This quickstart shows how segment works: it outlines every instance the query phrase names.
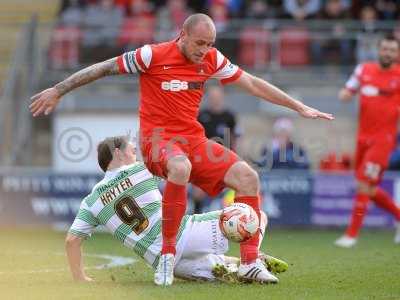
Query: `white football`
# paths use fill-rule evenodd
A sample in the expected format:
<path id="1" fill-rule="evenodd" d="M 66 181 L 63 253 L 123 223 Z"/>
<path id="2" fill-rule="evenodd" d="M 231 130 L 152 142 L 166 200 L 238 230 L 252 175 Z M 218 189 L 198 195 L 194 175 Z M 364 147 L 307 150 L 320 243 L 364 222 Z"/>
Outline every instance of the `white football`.
<path id="1" fill-rule="evenodd" d="M 220 217 L 219 224 L 221 230 L 225 237 L 230 240 L 236 242 L 242 242 L 247 240 L 253 236 L 257 232 L 259 228 L 259 219 L 254 209 L 250 206 L 246 204 L 242 203 L 235 203 L 223 209 Z"/>

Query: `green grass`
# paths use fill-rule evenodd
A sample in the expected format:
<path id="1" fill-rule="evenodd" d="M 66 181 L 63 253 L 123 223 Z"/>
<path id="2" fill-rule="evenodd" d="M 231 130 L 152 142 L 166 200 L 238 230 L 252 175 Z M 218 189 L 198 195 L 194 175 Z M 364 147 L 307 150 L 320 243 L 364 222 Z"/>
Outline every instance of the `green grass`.
<path id="1" fill-rule="evenodd" d="M 87 273 L 95 279 L 95 283 L 85 284 L 76 284 L 72 282 L 63 253 L 63 234 L 44 230 L 8 230 L 2 229 L 0 233 L 0 299 L 202 299 L 206 300 L 217 299 L 239 299 L 243 300 L 268 299 L 400 299 L 400 247 L 393 244 L 391 232 L 373 231 L 364 232 L 357 247 L 353 249 L 343 249 L 335 248 L 332 243 L 341 233 L 333 231 L 313 231 L 271 230 L 262 248 L 275 256 L 285 259 L 290 265 L 288 272 L 280 275 L 280 283 L 276 285 L 265 285 L 253 284 L 231 285 L 219 283 L 201 283 L 176 280 L 173 286 L 167 288 L 157 287 L 152 283 L 153 271 L 139 260 L 130 266 L 99 270 L 89 269 Z M 109 254 L 129 257 L 134 255 L 110 236 L 105 234 L 97 234 L 84 244 L 84 253 L 99 254 Z M 85 257 L 86 266 L 93 266 L 105 263 L 104 259 Z M 229 254 L 238 255 L 237 245 L 233 245 Z"/>

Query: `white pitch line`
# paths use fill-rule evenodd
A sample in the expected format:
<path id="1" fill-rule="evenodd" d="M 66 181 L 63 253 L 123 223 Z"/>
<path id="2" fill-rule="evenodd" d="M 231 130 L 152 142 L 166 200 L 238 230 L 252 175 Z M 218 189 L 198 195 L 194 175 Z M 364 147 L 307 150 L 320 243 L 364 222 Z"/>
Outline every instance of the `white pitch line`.
<path id="1" fill-rule="evenodd" d="M 136 261 L 136 259 L 129 257 L 116 256 L 104 254 L 88 254 L 85 256 L 95 257 L 104 259 L 109 260 L 109 263 L 108 263 L 86 268 L 87 269 L 102 269 L 113 268 L 127 265 L 132 264 Z"/>
<path id="2" fill-rule="evenodd" d="M 116 256 L 112 255 L 102 254 L 86 254 L 83 256 L 99 258 L 104 259 L 110 262 L 90 267 L 85 267 L 85 270 L 96 269 L 105 269 L 118 267 L 127 265 L 132 264 L 137 261 L 136 259 L 129 257 Z M 63 272 L 69 270 L 66 268 L 59 268 L 55 269 L 46 269 L 32 270 L 18 271 L 14 271 L 0 272 L 0 275 L 11 274 L 27 274 L 44 273 L 59 272 Z M 66 255 L 63 253 L 52 253 L 58 255 Z M 27 252 L 29 251 L 24 251 Z M 29 253 L 24 253 L 27 254 Z"/>

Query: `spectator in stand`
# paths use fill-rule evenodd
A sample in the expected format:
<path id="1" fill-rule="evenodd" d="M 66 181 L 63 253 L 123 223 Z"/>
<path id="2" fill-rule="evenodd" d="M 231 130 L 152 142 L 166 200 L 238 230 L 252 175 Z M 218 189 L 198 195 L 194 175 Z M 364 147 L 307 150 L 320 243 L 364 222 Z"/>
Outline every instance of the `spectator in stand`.
<path id="1" fill-rule="evenodd" d="M 398 23 L 396 27 L 393 30 L 393 35 L 399 42 L 400 40 L 400 24 Z M 400 56 L 397 62 L 398 63 L 400 63 Z"/>
<path id="2" fill-rule="evenodd" d="M 115 45 L 116 40 L 123 17 L 123 11 L 120 7 L 114 6 L 113 0 L 100 0 L 99 3 L 89 5 L 86 10 L 84 21 L 85 29 L 83 42 L 85 47 L 111 46 Z"/>
<path id="3" fill-rule="evenodd" d="M 357 36 L 357 41 L 356 56 L 358 63 L 363 62 L 371 60 L 376 60 L 378 55 L 377 45 L 381 36 L 378 32 L 376 23 L 377 19 L 377 13 L 374 7 L 370 6 L 364 6 L 361 11 L 360 15 L 360 19 L 362 23 L 362 28 L 361 32 Z"/>
<path id="4" fill-rule="evenodd" d="M 150 17 L 154 18 L 154 8 L 153 4 L 148 1 L 150 0 L 134 0 L 128 8 L 129 14 L 128 16 L 133 17 Z"/>
<path id="5" fill-rule="evenodd" d="M 381 20 L 392 20 L 396 19 L 399 15 L 400 8 L 400 4 L 398 0 L 377 0 L 375 4 L 375 7 L 379 16 L 380 21 Z"/>
<path id="6" fill-rule="evenodd" d="M 309 19 L 315 17 L 318 13 L 321 7 L 321 3 L 320 0 L 284 0 L 283 4 L 284 4 L 285 13 L 290 17 L 298 21 L 303 21 L 301 20 Z"/>
<path id="7" fill-rule="evenodd" d="M 123 11 L 124 15 L 129 15 L 130 13 L 130 8 L 133 3 L 137 1 L 135 0 L 114 0 L 114 4 L 115 6 L 120 8 Z"/>
<path id="8" fill-rule="evenodd" d="M 54 69 L 73 69 L 79 66 L 79 49 L 82 35 L 81 32 L 81 27 L 83 23 L 83 2 L 78 0 L 69 0 L 62 3 L 59 19 L 56 28 L 53 30 L 48 53 L 50 67 Z"/>
<path id="9" fill-rule="evenodd" d="M 247 18 L 258 19 L 273 19 L 280 18 L 283 14 L 282 6 L 282 2 L 278 0 L 279 1 L 273 0 L 268 1 L 262 0 L 256 0 L 249 3 L 249 6 L 246 11 L 246 16 Z"/>
<path id="10" fill-rule="evenodd" d="M 313 58 L 315 62 L 319 64 L 328 63 L 339 63 L 345 64 L 350 62 L 352 57 L 352 51 L 351 40 L 344 37 L 345 33 L 344 21 L 349 20 L 350 14 L 348 10 L 343 5 L 342 0 L 327 0 L 323 9 L 318 16 L 319 19 L 331 21 L 332 25 L 327 31 L 321 31 L 321 39 L 313 40 L 312 47 Z"/>
<path id="11" fill-rule="evenodd" d="M 216 85 L 208 87 L 207 98 L 207 105 L 206 109 L 200 111 L 198 118 L 199 121 L 205 129 L 206 138 L 217 138 L 222 141 L 227 139 L 227 144 L 225 146 L 235 151 L 237 144 L 237 140 L 240 136 L 240 131 L 237 125 L 236 115 L 231 111 L 225 107 L 224 101 L 225 97 L 224 91 L 222 87 Z"/>
<path id="12" fill-rule="evenodd" d="M 228 10 L 226 2 L 223 0 L 211 0 L 208 9 L 208 14 L 213 20 L 215 24 L 217 32 L 223 32 L 226 30 L 228 23 Z"/>
<path id="13" fill-rule="evenodd" d="M 199 113 L 198 119 L 204 128 L 205 130 L 206 137 L 216 139 L 216 141 L 233 150 L 236 150 L 237 143 L 240 136 L 240 131 L 237 122 L 235 114 L 224 106 L 224 97 L 225 97 L 223 88 L 219 86 L 212 86 L 208 88 L 207 107 Z M 192 185 L 192 197 L 194 208 L 194 213 L 200 213 L 208 210 L 208 206 L 210 205 L 210 199 L 204 191 Z"/>
<path id="14" fill-rule="evenodd" d="M 228 0 L 227 3 L 227 7 L 229 12 L 229 16 L 232 18 L 236 18 L 244 16 L 245 8 L 245 0 Z"/>
<path id="15" fill-rule="evenodd" d="M 86 6 L 87 2 L 88 1 L 82 0 L 62 0 L 60 5 L 60 9 L 58 13 L 59 16 L 68 8 L 73 5 L 74 6 L 78 5 L 80 9 L 82 9 Z"/>
<path id="16" fill-rule="evenodd" d="M 272 145 L 271 150 L 266 146 L 261 149 L 261 160 L 255 163 L 260 167 L 268 169 L 309 169 L 310 165 L 306 152 L 301 146 L 293 141 L 293 124 L 291 120 L 287 118 L 280 118 L 273 124 L 273 131 L 274 135 L 272 141 Z"/>
<path id="17" fill-rule="evenodd" d="M 63 2 L 62 7 L 60 12 L 59 21 L 63 26 L 74 26 L 79 27 L 82 25 L 83 21 L 83 12 L 84 2 L 80 0 L 69 0 Z"/>
<path id="18" fill-rule="evenodd" d="M 118 45 L 127 50 L 138 48 L 141 45 L 152 43 L 154 41 L 155 23 L 155 17 L 153 13 L 153 7 L 148 0 L 134 0 L 129 8 L 130 15 L 125 18 L 121 27 L 120 33 L 118 39 Z"/>
<path id="19" fill-rule="evenodd" d="M 167 0 L 166 5 L 160 8 L 157 15 L 157 23 L 158 33 L 156 39 L 159 40 L 165 40 L 165 39 L 177 37 L 179 33 L 184 21 L 191 13 L 190 9 L 188 8 L 185 0 Z"/>

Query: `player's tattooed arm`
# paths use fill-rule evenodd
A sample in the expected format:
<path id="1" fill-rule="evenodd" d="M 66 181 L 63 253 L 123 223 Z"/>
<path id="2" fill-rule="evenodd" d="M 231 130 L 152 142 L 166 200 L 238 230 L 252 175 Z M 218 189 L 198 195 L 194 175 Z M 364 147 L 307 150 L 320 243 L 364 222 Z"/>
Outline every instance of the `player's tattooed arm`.
<path id="1" fill-rule="evenodd" d="M 63 81 L 55 85 L 55 88 L 58 92 L 60 97 L 64 95 L 74 89 L 103 77 L 108 76 L 115 75 L 119 74 L 119 68 L 117 62 L 117 57 L 92 65 L 77 72 L 72 75 Z"/>
<path id="2" fill-rule="evenodd" d="M 103 77 L 107 76 L 120 74 L 117 62 L 117 57 L 92 65 L 75 73 L 63 81 L 57 84 L 53 87 L 45 90 L 31 97 L 32 102 L 29 107 L 31 112 L 34 117 L 44 114 L 47 115 L 53 111 L 60 101 L 62 96 L 75 89 Z"/>

